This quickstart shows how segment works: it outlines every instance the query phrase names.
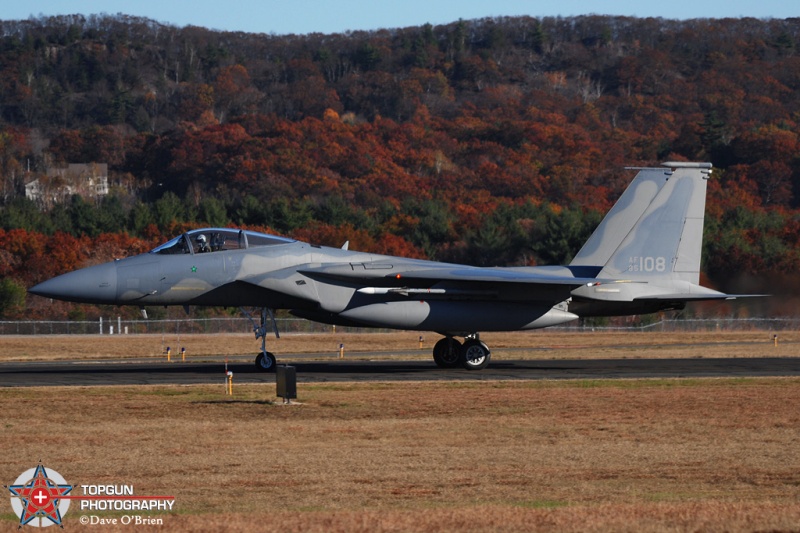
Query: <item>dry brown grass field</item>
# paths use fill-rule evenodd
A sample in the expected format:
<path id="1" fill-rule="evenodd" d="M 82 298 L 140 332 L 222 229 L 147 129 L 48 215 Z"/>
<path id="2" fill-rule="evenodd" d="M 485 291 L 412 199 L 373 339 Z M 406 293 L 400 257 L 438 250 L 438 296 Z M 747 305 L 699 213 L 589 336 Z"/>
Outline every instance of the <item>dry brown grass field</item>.
<path id="1" fill-rule="evenodd" d="M 221 386 L 51 387 L 0 389 L 3 414 L 0 430 L 0 469 L 4 485 L 41 461 L 74 484 L 133 484 L 137 494 L 167 494 L 176 496 L 174 513 L 138 513 L 163 519 L 163 526 L 138 526 L 169 531 L 800 531 L 800 378 L 588 380 L 489 382 L 428 382 L 299 384 L 299 405 L 284 406 L 276 401 L 274 385 L 238 385 L 228 397 Z M 797 356 L 797 334 L 782 333 L 776 348 L 770 332 L 660 334 L 536 332 L 483 336 L 500 358 L 697 357 Z M 177 347 L 176 337 L 132 336 L 39 337 L 0 337 L 1 359 L 160 357 L 163 342 Z M 418 333 L 369 334 L 288 335 L 269 344 L 277 353 L 332 352 L 344 341 L 349 357 L 374 350 L 418 350 Z M 253 353 L 257 345 L 251 336 L 206 336 L 179 338 L 192 355 L 213 356 Z M 81 526 L 76 503 L 65 518 L 66 531 L 130 530 L 131 526 Z M 0 530 L 16 530 L 18 522 L 9 505 L 0 512 Z M 430 358 L 431 334 L 427 334 L 419 357 Z M 548 347 L 547 351 L 502 350 L 523 347 Z M 123 513 L 95 513 L 99 516 L 119 518 Z"/>
<path id="2" fill-rule="evenodd" d="M 74 484 L 133 484 L 137 494 L 175 495 L 175 512 L 159 514 L 165 531 L 782 531 L 800 530 L 800 379 L 796 378 L 423 383 L 300 384 L 300 405 L 284 406 L 274 402 L 274 385 L 237 386 L 233 397 L 225 397 L 219 385 L 0 389 L 4 415 L 0 437 L 2 475 L 6 485 L 40 460 Z M 107 526 L 82 527 L 78 521 L 81 513 L 75 506 L 65 518 L 66 530 L 115 530 Z M 17 526 L 8 506 L 0 525 L 9 532 Z"/>
<path id="3" fill-rule="evenodd" d="M 663 333 L 659 332 L 570 332 L 543 330 L 534 332 L 486 333 L 481 337 L 493 351 L 493 358 L 523 359 L 662 358 L 795 356 L 799 354 L 800 332 L 790 331 L 780 332 L 777 347 L 773 342 L 773 333 L 768 331 Z M 257 353 L 260 345 L 251 334 L 139 335 L 64 335 L 42 336 L 0 336 L 0 360 L 109 359 L 132 357 L 161 357 L 166 346 L 172 347 L 173 356 L 184 346 L 189 357 L 200 356 L 214 357 Z M 402 352 L 405 358 L 430 359 L 432 346 L 441 336 L 430 332 L 353 333 L 284 334 L 279 340 L 268 336 L 268 349 L 278 355 L 280 360 L 291 360 L 291 354 L 318 353 L 324 356 L 337 354 L 340 344 L 344 344 L 347 357 L 358 357 L 361 352 L 386 351 L 388 357 L 394 352 Z M 423 336 L 423 348 L 419 348 L 419 336 Z"/>

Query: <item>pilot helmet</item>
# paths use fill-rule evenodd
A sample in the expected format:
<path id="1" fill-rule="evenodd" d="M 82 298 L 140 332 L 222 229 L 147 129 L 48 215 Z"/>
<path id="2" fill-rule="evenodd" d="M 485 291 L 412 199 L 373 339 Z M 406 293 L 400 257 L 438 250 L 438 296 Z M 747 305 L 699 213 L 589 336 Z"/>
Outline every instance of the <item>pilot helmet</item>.
<path id="1" fill-rule="evenodd" d="M 200 244 L 205 244 L 207 241 L 206 236 L 203 234 L 199 234 L 201 235 L 197 236 L 196 241 L 197 242 Z"/>

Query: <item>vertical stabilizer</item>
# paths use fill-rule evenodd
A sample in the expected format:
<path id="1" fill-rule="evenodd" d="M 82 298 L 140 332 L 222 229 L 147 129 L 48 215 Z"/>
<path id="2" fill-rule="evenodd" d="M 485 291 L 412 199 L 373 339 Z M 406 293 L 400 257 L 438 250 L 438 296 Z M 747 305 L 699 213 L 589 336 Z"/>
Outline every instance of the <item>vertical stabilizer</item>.
<path id="1" fill-rule="evenodd" d="M 647 174 L 648 179 L 641 182 L 646 185 L 652 177 L 653 184 L 641 186 L 650 191 L 654 186 L 661 185 L 635 223 L 624 235 L 615 235 L 621 241 L 599 273 L 598 278 L 645 280 L 660 278 L 685 281 L 695 284 L 699 284 L 699 278 L 707 180 L 711 172 L 711 163 L 666 162 L 658 171 L 665 174 L 663 184 L 655 173 Z M 634 214 L 634 208 L 620 211 L 627 216 L 615 226 L 624 229 Z M 600 235 L 605 246 L 614 239 Z M 610 221 L 606 231 L 610 232 L 616 230 Z M 632 202 L 639 209 L 642 201 Z"/>
<path id="2" fill-rule="evenodd" d="M 600 268 L 605 265 L 651 204 L 656 196 L 666 184 L 672 173 L 670 169 L 664 168 L 639 168 L 637 174 L 618 200 L 573 259 L 569 266 L 584 266 Z"/>

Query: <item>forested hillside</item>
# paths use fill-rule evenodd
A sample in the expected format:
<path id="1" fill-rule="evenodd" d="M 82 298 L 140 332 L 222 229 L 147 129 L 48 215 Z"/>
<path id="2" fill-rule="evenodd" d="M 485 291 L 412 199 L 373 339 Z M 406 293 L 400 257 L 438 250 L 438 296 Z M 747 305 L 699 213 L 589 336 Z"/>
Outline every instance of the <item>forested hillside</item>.
<path id="1" fill-rule="evenodd" d="M 237 225 L 336 246 L 349 239 L 355 249 L 485 265 L 542 264 L 568 261 L 634 175 L 623 167 L 649 165 L 668 160 L 710 161 L 716 166 L 708 197 L 704 268 L 711 286 L 733 290 L 743 276 L 774 279 L 800 269 L 800 19 L 776 20 L 738 19 L 681 21 L 611 17 L 481 19 L 450 24 L 331 35 L 273 35 L 217 32 L 195 27 L 176 28 L 145 19 L 118 16 L 60 17 L 0 22 L 0 265 L 0 316 L 31 316 L 48 311 L 26 305 L 24 287 L 66 270 L 145 250 L 188 227 Z M 24 185 L 55 164 L 107 162 L 112 193 L 99 200 L 77 196 L 48 204 L 26 200 Z"/>

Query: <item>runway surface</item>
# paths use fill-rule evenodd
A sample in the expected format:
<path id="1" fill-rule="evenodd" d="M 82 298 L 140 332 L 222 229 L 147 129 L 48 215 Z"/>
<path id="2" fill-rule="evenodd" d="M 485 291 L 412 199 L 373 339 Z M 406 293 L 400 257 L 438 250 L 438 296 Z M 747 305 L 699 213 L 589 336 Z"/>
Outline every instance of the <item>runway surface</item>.
<path id="1" fill-rule="evenodd" d="M 800 357 L 785 358 L 653 359 L 554 360 L 494 360 L 484 371 L 469 371 L 461 369 L 440 369 L 431 361 L 409 360 L 354 360 L 304 361 L 293 355 L 298 382 L 356 382 L 422 380 L 426 381 L 576 379 L 741 377 L 774 376 L 800 376 Z M 112 362 L 108 361 L 12 362 L 0 363 L 0 387 L 63 386 L 225 383 L 225 361 L 167 362 L 163 360 L 131 359 Z M 249 356 L 227 363 L 227 369 L 233 372 L 234 383 L 275 383 L 275 374 L 258 372 Z"/>

